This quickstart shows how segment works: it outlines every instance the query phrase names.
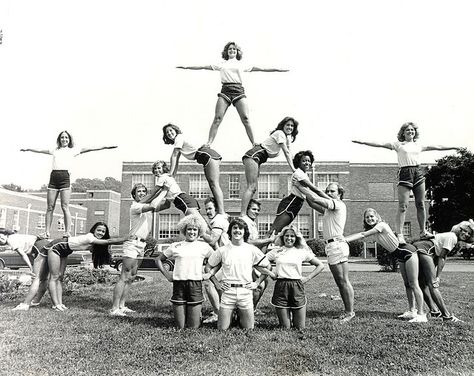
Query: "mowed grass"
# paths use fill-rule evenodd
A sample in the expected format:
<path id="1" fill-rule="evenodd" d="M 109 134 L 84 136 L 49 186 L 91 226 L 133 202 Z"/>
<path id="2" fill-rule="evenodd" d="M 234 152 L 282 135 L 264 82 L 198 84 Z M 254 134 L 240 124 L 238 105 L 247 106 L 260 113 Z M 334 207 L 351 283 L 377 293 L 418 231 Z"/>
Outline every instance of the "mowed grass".
<path id="1" fill-rule="evenodd" d="M 272 281 L 260 307 L 265 314 L 257 317 L 258 322 L 254 331 L 245 331 L 235 328 L 225 332 L 218 331 L 215 325 L 204 325 L 200 330 L 174 330 L 170 303 L 171 285 L 160 276 L 152 280 L 133 284 L 129 306 L 139 312 L 125 318 L 111 317 L 107 314 L 111 304 L 112 287 L 81 289 L 65 297 L 65 303 L 71 309 L 64 313 L 53 312 L 50 308 L 49 298 L 45 298 L 43 304 L 26 312 L 14 312 L 10 310 L 18 301 L 0 305 L 0 349 L 1 357 L 0 374 L 13 375 L 297 375 L 474 375 L 474 311 L 474 273 L 443 273 L 442 291 L 451 310 L 466 322 L 462 324 L 446 323 L 434 319 L 424 324 L 412 324 L 396 319 L 396 315 L 406 310 L 406 300 L 401 278 L 398 273 L 352 272 L 351 279 L 354 285 L 357 317 L 349 323 L 341 324 L 333 320 L 332 316 L 340 313 L 343 302 L 329 298 L 338 293 L 330 273 L 325 272 L 308 283 L 306 289 L 309 302 L 307 328 L 303 331 L 279 329 L 275 313 L 269 302 L 274 285 Z M 207 301 L 204 306 L 205 314 L 210 310 Z"/>

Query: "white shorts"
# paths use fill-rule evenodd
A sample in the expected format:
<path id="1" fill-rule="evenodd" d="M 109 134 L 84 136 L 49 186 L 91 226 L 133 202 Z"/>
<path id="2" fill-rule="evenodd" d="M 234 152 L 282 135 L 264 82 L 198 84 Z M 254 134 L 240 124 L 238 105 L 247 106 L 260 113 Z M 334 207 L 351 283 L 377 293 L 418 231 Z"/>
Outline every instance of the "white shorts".
<path id="1" fill-rule="evenodd" d="M 341 241 L 336 240 L 326 245 L 325 248 L 326 255 L 328 256 L 328 265 L 335 265 L 344 262 L 348 262 L 349 252 L 349 246 L 347 242 Z"/>
<path id="2" fill-rule="evenodd" d="M 128 240 L 124 242 L 123 251 L 123 257 L 127 257 L 132 259 L 136 259 L 143 256 L 146 243 L 138 240 Z"/>
<path id="3" fill-rule="evenodd" d="M 233 309 L 237 308 L 243 310 L 253 309 L 253 291 L 244 287 L 231 287 L 222 293 L 220 307 L 228 309 Z"/>

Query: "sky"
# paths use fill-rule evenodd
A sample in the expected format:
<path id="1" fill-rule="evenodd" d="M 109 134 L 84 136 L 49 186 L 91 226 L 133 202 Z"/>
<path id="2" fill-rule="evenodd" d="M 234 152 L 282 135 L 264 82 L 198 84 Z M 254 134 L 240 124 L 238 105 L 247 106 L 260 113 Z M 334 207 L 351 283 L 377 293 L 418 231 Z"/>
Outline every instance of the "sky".
<path id="1" fill-rule="evenodd" d="M 219 72 L 174 69 L 178 65 L 206 65 L 220 63 L 223 46 L 229 41 L 236 41 L 243 50 L 243 62 L 256 67 L 290 69 L 288 73 L 250 72 L 243 77 L 250 110 L 250 118 L 256 140 L 261 142 L 285 115 L 299 120 L 299 134 L 292 146 L 293 152 L 311 149 L 317 161 L 396 162 L 396 152 L 350 143 L 353 139 L 384 142 L 394 142 L 399 128 L 406 120 L 418 123 L 421 142 L 427 145 L 461 146 L 473 150 L 474 90 L 473 7 L 470 1 L 348 1 L 266 1 L 242 0 L 238 2 L 206 0 L 195 1 L 47 0 L 0 0 L 0 28 L 3 32 L 3 42 L 0 46 L 0 123 L 2 135 L 0 184 L 15 183 L 26 189 L 37 189 L 48 181 L 52 156 L 18 151 L 22 148 L 52 149 L 59 131 L 68 130 L 80 147 L 118 145 L 117 149 L 79 155 L 72 177 L 103 178 L 110 176 L 121 180 L 122 161 L 142 161 L 169 160 L 172 149 L 162 143 L 162 126 L 170 122 L 180 126 L 187 138 L 199 146 L 206 141 L 220 87 Z M 221 125 L 213 147 L 228 161 L 237 161 L 251 146 L 235 109 L 230 107 Z M 452 152 L 425 152 L 422 162 L 432 162 Z M 282 154 L 276 160 L 285 161 Z"/>

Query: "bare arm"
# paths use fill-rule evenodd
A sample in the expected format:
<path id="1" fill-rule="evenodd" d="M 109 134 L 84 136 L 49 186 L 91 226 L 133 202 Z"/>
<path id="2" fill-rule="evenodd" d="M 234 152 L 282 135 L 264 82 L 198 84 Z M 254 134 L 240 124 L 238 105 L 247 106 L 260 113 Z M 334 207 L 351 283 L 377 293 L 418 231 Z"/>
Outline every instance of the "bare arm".
<path id="1" fill-rule="evenodd" d="M 148 204 L 144 204 L 146 205 L 142 208 L 142 212 L 155 211 L 159 211 L 160 209 L 162 210 L 165 199 L 166 193 L 167 195 L 168 190 L 164 189 L 159 192 L 159 194 Z"/>
<path id="2" fill-rule="evenodd" d="M 165 277 L 169 282 L 173 282 L 173 273 L 170 271 L 165 269 L 163 265 L 163 260 L 164 262 L 167 258 L 162 252 L 156 260 L 156 264 L 159 270 Z"/>
<path id="3" fill-rule="evenodd" d="M 352 140 L 353 143 L 374 147 L 387 148 L 385 149 L 393 150 L 392 145 L 389 143 L 384 143 L 368 142 L 356 140 Z"/>
<path id="4" fill-rule="evenodd" d="M 180 149 L 174 148 L 171 156 L 170 167 L 170 174 L 171 176 L 175 176 L 178 168 L 179 160 L 181 154 Z"/>
<path id="5" fill-rule="evenodd" d="M 450 146 L 434 145 L 430 145 L 432 146 L 424 146 L 422 149 L 422 151 L 438 151 L 453 150 L 457 150 L 461 149 L 460 147 Z"/>
<path id="6" fill-rule="evenodd" d="M 134 236 L 127 236 L 125 237 L 118 237 L 107 239 L 99 239 L 97 238 L 93 240 L 93 244 L 102 245 L 106 245 L 121 244 L 128 240 L 133 240 L 137 238 Z"/>
<path id="7" fill-rule="evenodd" d="M 82 148 L 79 154 L 82 154 L 94 151 L 98 151 L 106 149 L 113 149 L 118 147 L 116 146 L 101 146 L 103 147 L 89 148 Z"/>
<path id="8" fill-rule="evenodd" d="M 284 143 L 281 144 L 281 148 L 284 154 L 288 164 L 292 171 L 293 172 L 295 172 L 295 168 L 293 164 L 293 156 L 292 156 L 290 148 Z"/>
<path id="9" fill-rule="evenodd" d="M 213 228 L 215 229 L 211 229 L 210 231 L 203 234 L 202 237 L 211 247 L 215 247 L 222 234 L 223 230 L 218 228 Z"/>
<path id="10" fill-rule="evenodd" d="M 286 72 L 290 71 L 287 69 L 271 68 L 267 68 L 251 67 L 253 68 L 249 71 L 252 72 Z"/>
<path id="11" fill-rule="evenodd" d="M 316 257 L 314 257 L 310 262 L 310 264 L 315 266 L 315 267 L 311 273 L 307 276 L 302 278 L 302 280 L 301 280 L 303 284 L 307 283 L 310 280 L 315 277 L 323 271 L 325 267 L 323 263 Z"/>
<path id="12" fill-rule="evenodd" d="M 28 148 L 26 149 L 20 149 L 20 151 L 25 152 L 31 152 L 43 154 L 51 155 L 51 152 L 49 150 L 35 149 Z"/>
<path id="13" fill-rule="evenodd" d="M 229 286 L 225 286 L 225 284 L 221 284 L 214 275 L 219 271 L 221 267 L 221 263 L 220 263 L 216 266 L 212 267 L 208 262 L 205 266 L 205 273 L 209 273 L 210 276 L 209 279 L 214 285 L 218 291 L 224 291 L 224 290 L 229 288 Z"/>
<path id="14" fill-rule="evenodd" d="M 261 239 L 250 240 L 249 238 L 248 243 L 253 245 L 257 247 L 258 248 L 262 248 L 274 242 L 276 238 L 276 237 L 275 230 L 269 237 Z"/>
<path id="15" fill-rule="evenodd" d="M 177 69 L 196 70 L 213 70 L 211 65 L 207 65 L 203 66 L 176 66 Z"/>
<path id="16" fill-rule="evenodd" d="M 353 234 L 345 237 L 345 241 L 349 243 L 355 241 L 360 240 L 375 234 L 379 232 L 374 228 L 371 229 L 367 231 Z"/>
<path id="17" fill-rule="evenodd" d="M 15 250 L 21 257 L 26 264 L 30 269 L 33 274 L 33 267 L 30 260 L 28 256 L 24 251 L 19 249 L 15 249 Z"/>

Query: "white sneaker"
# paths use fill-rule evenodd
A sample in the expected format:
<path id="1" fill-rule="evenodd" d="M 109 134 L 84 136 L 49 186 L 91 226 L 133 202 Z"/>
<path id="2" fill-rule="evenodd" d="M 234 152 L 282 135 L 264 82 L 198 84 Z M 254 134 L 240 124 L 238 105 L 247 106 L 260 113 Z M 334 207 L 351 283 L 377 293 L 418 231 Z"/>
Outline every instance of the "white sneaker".
<path id="1" fill-rule="evenodd" d="M 11 310 L 16 311 L 25 311 L 29 310 L 29 305 L 25 303 L 21 303 L 19 304 Z"/>
<path id="2" fill-rule="evenodd" d="M 416 310 L 414 311 L 407 311 L 397 316 L 397 318 L 406 319 L 413 319 L 417 316 L 417 312 Z"/>
<path id="3" fill-rule="evenodd" d="M 136 311 L 129 308 L 125 306 L 122 308 L 119 309 L 124 313 L 135 313 Z"/>
<path id="4" fill-rule="evenodd" d="M 110 310 L 109 313 L 110 316 L 124 317 L 127 316 L 123 311 L 119 309 L 114 309 L 116 310 Z"/>
<path id="5" fill-rule="evenodd" d="M 426 322 L 428 321 L 426 314 L 420 315 L 417 314 L 414 318 L 408 321 L 409 322 L 417 323 Z"/>
<path id="6" fill-rule="evenodd" d="M 212 312 L 210 316 L 204 320 L 203 321 L 204 324 L 213 323 L 218 321 L 218 315 L 214 312 Z"/>
<path id="7" fill-rule="evenodd" d="M 30 304 L 30 306 L 35 307 L 40 305 L 40 302 L 33 302 L 33 300 Z"/>
<path id="8" fill-rule="evenodd" d="M 57 305 L 59 306 L 63 309 L 61 310 L 66 310 L 70 309 L 63 304 L 59 304 L 61 305 Z"/>

